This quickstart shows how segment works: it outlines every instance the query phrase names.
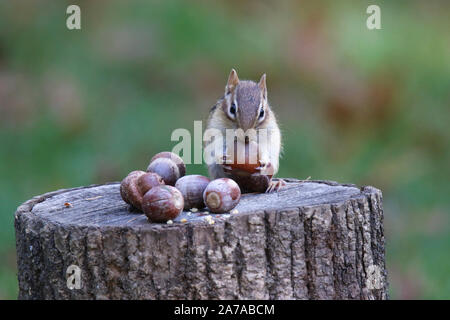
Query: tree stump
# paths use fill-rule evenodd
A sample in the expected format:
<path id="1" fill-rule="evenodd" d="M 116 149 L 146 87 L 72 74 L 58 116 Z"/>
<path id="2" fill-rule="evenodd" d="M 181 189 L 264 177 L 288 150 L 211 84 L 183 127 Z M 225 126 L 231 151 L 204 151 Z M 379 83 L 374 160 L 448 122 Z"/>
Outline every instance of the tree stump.
<path id="1" fill-rule="evenodd" d="M 359 187 L 328 181 L 301 181 L 287 178 L 287 187 L 276 194 L 243 194 L 236 213 L 224 214 L 211 214 L 214 224 L 209 223 L 204 209 L 196 213 L 184 212 L 171 224 L 150 223 L 142 213 L 134 211 L 120 198 L 118 183 L 91 186 L 57 191 L 38 196 L 26 202 L 17 209 L 15 221 L 20 299 L 388 299 L 388 290 L 384 243 L 382 193 L 373 187 Z M 73 266 L 79 270 L 79 289 L 70 285 L 75 273 Z"/>

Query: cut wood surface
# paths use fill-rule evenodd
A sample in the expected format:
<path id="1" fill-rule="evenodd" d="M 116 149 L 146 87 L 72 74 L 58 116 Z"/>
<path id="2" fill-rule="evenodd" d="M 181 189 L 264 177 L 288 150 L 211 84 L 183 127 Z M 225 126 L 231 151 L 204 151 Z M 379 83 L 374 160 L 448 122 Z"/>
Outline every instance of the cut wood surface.
<path id="1" fill-rule="evenodd" d="M 359 188 L 354 185 L 345 185 L 329 181 L 302 181 L 287 178 L 287 187 L 279 192 L 270 194 L 245 194 L 236 208 L 237 213 L 211 214 L 202 209 L 197 212 L 184 212 L 171 224 L 150 223 L 141 212 L 134 211 L 121 199 L 118 182 L 56 191 L 33 198 L 18 208 L 15 217 L 19 289 L 19 298 L 24 299 L 386 299 L 388 295 L 385 263 L 382 198 L 380 190 L 370 187 Z M 81 269 L 81 289 L 68 289 L 66 270 L 73 264 Z"/>

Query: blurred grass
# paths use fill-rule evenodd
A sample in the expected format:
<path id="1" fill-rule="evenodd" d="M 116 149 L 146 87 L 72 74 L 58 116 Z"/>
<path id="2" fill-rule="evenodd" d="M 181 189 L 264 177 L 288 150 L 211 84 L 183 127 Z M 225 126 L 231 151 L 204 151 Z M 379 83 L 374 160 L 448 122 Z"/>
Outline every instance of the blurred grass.
<path id="1" fill-rule="evenodd" d="M 209 109 L 221 95 L 229 70 L 235 66 L 241 78 L 257 79 L 264 71 L 268 76 L 269 98 L 279 117 L 284 137 L 284 152 L 279 175 L 302 178 L 326 179 L 376 186 L 384 191 L 387 258 L 392 298 L 450 299 L 450 230 L 449 226 L 450 94 L 450 33 L 449 4 L 443 1 L 405 2 L 376 1 L 382 12 L 382 30 L 370 31 L 365 27 L 367 1 L 356 2 L 234 1 L 224 2 L 188 1 L 78 1 L 82 11 L 82 31 L 68 31 L 65 26 L 67 1 L 20 1 L 0 2 L 0 255 L 7 258 L 0 261 L 0 298 L 15 299 L 17 295 L 14 244 L 13 214 L 17 206 L 33 196 L 57 189 L 119 180 L 131 170 L 144 167 L 153 153 L 173 148 L 170 135 L 175 128 L 193 129 L 193 121 L 205 119 Z M 187 170 L 192 173 L 207 173 L 203 165 L 191 165 Z"/>

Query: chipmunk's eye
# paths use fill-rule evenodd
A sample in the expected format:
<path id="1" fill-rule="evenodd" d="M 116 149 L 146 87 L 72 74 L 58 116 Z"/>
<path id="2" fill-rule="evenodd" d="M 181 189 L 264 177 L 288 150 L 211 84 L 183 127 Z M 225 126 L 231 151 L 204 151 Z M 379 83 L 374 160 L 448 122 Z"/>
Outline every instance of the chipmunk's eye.
<path id="1" fill-rule="evenodd" d="M 264 109 L 261 109 L 260 113 L 259 114 L 259 119 L 262 119 L 263 118 L 265 114 Z"/>
<path id="2" fill-rule="evenodd" d="M 230 111 L 229 109 L 231 115 L 235 115 L 236 113 L 236 106 L 234 102 L 233 102 L 230 107 Z"/>

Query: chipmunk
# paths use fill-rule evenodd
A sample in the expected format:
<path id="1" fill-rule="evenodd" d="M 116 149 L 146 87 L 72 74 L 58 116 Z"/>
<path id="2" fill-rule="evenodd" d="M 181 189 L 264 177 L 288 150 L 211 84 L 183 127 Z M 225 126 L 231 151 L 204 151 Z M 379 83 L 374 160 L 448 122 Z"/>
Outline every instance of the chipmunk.
<path id="1" fill-rule="evenodd" d="M 276 174 L 279 168 L 279 160 L 281 148 L 281 133 L 277 123 L 276 117 L 268 102 L 267 96 L 266 75 L 263 75 L 258 83 L 252 81 L 239 79 L 236 71 L 232 69 L 229 75 L 224 96 L 211 108 L 207 122 L 206 130 L 211 129 L 219 130 L 224 138 L 205 142 L 205 147 L 216 150 L 223 148 L 223 154 L 215 155 L 213 150 L 210 156 L 218 161 L 208 163 L 208 169 L 211 179 L 226 177 L 231 178 L 236 181 L 244 192 L 270 192 L 277 191 L 286 184 L 283 180 L 272 181 L 272 176 Z M 237 172 L 229 165 L 231 152 L 237 142 L 244 144 L 252 143 L 257 145 L 258 155 L 258 162 L 254 173 Z M 225 138 L 227 129 L 231 129 L 237 132 L 241 129 L 244 134 L 236 134 L 233 141 Z M 266 139 L 262 139 L 259 132 L 266 131 Z M 252 130 L 258 134 L 248 134 Z M 211 146 L 218 143 L 223 146 Z"/>

